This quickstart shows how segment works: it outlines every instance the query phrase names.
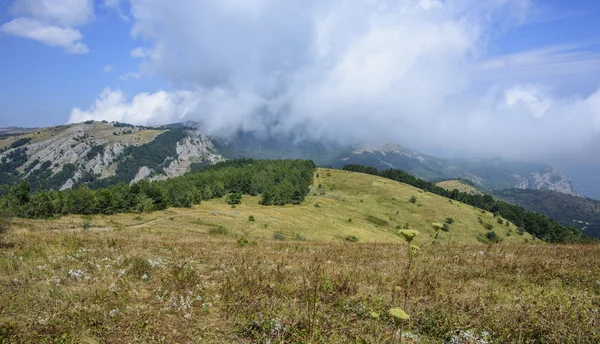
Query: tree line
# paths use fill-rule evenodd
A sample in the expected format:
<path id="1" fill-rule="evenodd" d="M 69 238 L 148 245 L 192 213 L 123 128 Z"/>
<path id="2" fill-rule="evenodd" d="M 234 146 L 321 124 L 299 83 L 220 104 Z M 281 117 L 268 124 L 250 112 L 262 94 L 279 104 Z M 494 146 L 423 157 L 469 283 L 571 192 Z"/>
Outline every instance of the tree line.
<path id="1" fill-rule="evenodd" d="M 531 212 L 520 206 L 515 205 L 496 199 L 490 195 L 486 194 L 471 194 L 460 191 L 456 189 L 450 191 L 425 180 L 411 175 L 402 170 L 390 169 L 380 171 L 373 167 L 369 167 L 356 164 L 344 165 L 343 169 L 349 171 L 365 173 L 374 175 L 404 183 L 435 194 L 489 211 L 510 221 L 520 228 L 528 232 L 538 238 L 548 242 L 557 243 L 594 241 L 589 237 L 583 236 L 581 231 L 577 228 L 565 226 L 546 216 L 537 213 Z"/>
<path id="2" fill-rule="evenodd" d="M 189 207 L 202 201 L 234 194 L 236 199 L 240 194 L 253 195 L 262 195 L 259 203 L 265 205 L 274 205 L 297 204 L 303 201 L 312 182 L 315 165 L 311 160 L 264 160 L 242 159 L 222 162 L 208 167 L 201 171 L 162 181 L 153 181 L 143 180 L 131 185 L 122 183 L 103 188 L 92 189 L 82 183 L 75 188 L 62 191 L 40 190 L 33 193 L 28 182 L 24 181 L 12 186 L 0 186 L 0 208 L 7 212 L 12 216 L 28 218 L 47 218 L 70 214 L 109 214 L 133 212 L 146 212 L 165 209 L 169 207 Z"/>

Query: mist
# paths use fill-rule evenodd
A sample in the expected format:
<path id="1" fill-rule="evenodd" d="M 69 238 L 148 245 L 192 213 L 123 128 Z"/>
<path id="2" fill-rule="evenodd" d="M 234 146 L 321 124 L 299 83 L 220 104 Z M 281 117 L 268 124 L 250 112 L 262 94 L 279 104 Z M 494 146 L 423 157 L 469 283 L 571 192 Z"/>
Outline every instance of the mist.
<path id="1" fill-rule="evenodd" d="M 426 152 L 441 152 L 456 156 L 499 156 L 505 158 L 563 162 L 598 161 L 596 153 L 600 147 L 600 85 L 589 81 L 600 75 L 600 55 L 589 51 L 585 43 L 567 45 L 535 46 L 528 50 L 498 55 L 494 47 L 508 34 L 543 19 L 536 4 L 528 0 L 386 1 L 296 1 L 254 0 L 186 1 L 132 0 L 129 4 L 132 36 L 141 44 L 131 52 L 132 58 L 139 59 L 139 70 L 132 72 L 143 77 L 157 77 L 167 82 L 170 88 L 153 93 L 127 94 L 119 88 L 107 87 L 88 109 L 73 108 L 69 121 L 110 120 L 149 125 L 196 120 L 209 135 L 229 136 L 241 130 L 262 137 L 288 137 L 292 133 L 295 140 L 333 142 L 346 145 L 372 141 L 392 141 Z"/>

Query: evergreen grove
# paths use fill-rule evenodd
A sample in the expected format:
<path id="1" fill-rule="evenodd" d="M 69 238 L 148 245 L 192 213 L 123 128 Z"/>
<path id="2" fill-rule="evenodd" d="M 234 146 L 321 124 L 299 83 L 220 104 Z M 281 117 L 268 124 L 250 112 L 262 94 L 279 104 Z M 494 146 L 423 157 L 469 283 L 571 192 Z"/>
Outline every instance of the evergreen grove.
<path id="1" fill-rule="evenodd" d="M 151 182 L 143 180 L 131 185 L 123 183 L 99 189 L 92 189 L 84 185 L 64 191 L 54 191 L 42 190 L 32 193 L 28 183 L 23 181 L 13 186 L 0 186 L 0 209 L 7 212 L 12 216 L 28 218 L 46 218 L 69 214 L 109 214 L 131 212 L 145 212 L 165 209 L 169 207 L 190 207 L 194 204 L 198 204 L 203 200 L 222 197 L 231 194 L 263 195 L 259 203 L 266 205 L 274 205 L 297 204 L 303 201 L 313 180 L 313 174 L 316 167 L 311 160 L 263 160 L 241 159 L 220 162 L 201 171 L 162 181 Z"/>

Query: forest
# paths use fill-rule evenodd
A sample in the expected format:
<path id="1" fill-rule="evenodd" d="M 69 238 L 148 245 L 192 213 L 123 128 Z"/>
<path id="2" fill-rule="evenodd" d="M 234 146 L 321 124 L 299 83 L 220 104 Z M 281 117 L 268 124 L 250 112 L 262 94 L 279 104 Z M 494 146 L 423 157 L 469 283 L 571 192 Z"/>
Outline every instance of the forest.
<path id="1" fill-rule="evenodd" d="M 190 207 L 205 200 L 227 196 L 227 201 L 233 204 L 239 203 L 242 194 L 253 195 L 262 195 L 260 205 L 276 205 L 297 204 L 303 201 L 309 190 L 316 167 L 312 161 L 304 160 L 263 160 L 241 159 L 222 162 L 205 168 L 201 171 L 162 181 L 153 181 L 143 180 L 132 185 L 121 183 L 104 188 L 92 189 L 82 184 L 75 188 L 62 191 L 39 190 L 33 193 L 29 183 L 24 181 L 12 186 L 0 185 L 0 208 L 10 216 L 29 218 L 47 218 L 70 214 L 110 214 L 132 212 L 146 212 L 165 209 L 169 207 Z"/>
<path id="2" fill-rule="evenodd" d="M 393 169 L 389 169 L 380 171 L 373 167 L 369 167 L 355 164 L 348 164 L 343 167 L 344 170 L 365 173 L 379 176 L 414 186 L 425 191 L 446 197 L 452 200 L 456 200 L 493 213 L 508 220 L 525 231 L 545 241 L 555 243 L 582 242 L 592 241 L 595 239 L 583 235 L 579 229 L 562 225 L 546 216 L 537 213 L 531 212 L 520 206 L 515 205 L 496 199 L 490 195 L 486 194 L 472 194 L 461 192 L 455 189 L 451 191 L 445 189 L 423 179 L 411 175 L 401 170 Z"/>

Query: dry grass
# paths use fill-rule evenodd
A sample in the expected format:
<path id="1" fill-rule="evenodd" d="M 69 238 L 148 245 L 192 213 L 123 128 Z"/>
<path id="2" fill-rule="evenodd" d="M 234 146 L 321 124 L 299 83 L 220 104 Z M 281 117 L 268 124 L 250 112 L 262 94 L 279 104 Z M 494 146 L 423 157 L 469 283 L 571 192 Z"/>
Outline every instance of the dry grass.
<path id="1" fill-rule="evenodd" d="M 442 181 L 435 184 L 438 186 L 444 188 L 447 190 L 452 191 L 456 189 L 461 192 L 473 194 L 481 194 L 481 192 L 474 187 L 463 182 L 459 180 L 448 180 L 446 181 Z"/>
<path id="2" fill-rule="evenodd" d="M 479 245 L 475 237 L 482 229 L 476 217 L 493 220 L 490 214 L 384 179 L 340 171 L 319 170 L 314 193 L 300 206 L 259 207 L 258 198 L 246 197 L 233 209 L 222 200 L 212 200 L 190 209 L 174 209 L 142 215 L 126 214 L 85 218 L 72 216 L 50 221 L 16 220 L 0 246 L 0 342 L 117 343 L 245 343 L 256 342 L 287 343 L 390 343 L 397 328 L 385 312 L 392 307 L 403 307 L 405 291 L 410 296 L 406 311 L 412 318 L 404 327 L 405 342 L 436 343 L 442 341 L 462 343 L 508 343 L 600 343 L 600 247 L 516 243 L 525 239 L 514 232 L 500 245 Z M 396 234 L 395 224 L 407 221 L 421 233 L 417 238 L 421 250 L 415 258 L 410 282 L 406 290 L 407 247 Z M 439 243 L 433 244 L 431 222 L 440 222 L 449 215 L 456 219 L 449 232 L 440 233 Z M 355 244 L 344 239 L 353 234 L 360 240 Z M 418 198 L 416 204 L 408 201 L 412 194 Z M 83 222 L 90 224 L 84 232 Z"/>
<path id="3" fill-rule="evenodd" d="M 402 288 L 407 257 L 404 244 L 318 243 L 262 240 L 239 244 L 233 237 L 190 232 L 148 231 L 141 227 L 109 232 L 93 230 L 63 231 L 21 227 L 10 231 L 0 252 L 0 337 L 19 342 L 195 342 L 199 343 L 264 342 L 332 342 L 387 343 L 392 337 L 396 325 L 385 315 L 388 308 L 401 305 L 404 293 Z M 458 333 L 465 336 L 471 331 L 478 336 L 488 331 L 491 342 L 555 343 L 595 343 L 600 341 L 600 246 L 506 245 L 421 245 L 409 290 L 410 301 L 406 310 L 412 317 L 405 329 L 424 343 L 449 340 Z M 371 312 L 379 313 L 379 318 L 372 318 Z"/>

